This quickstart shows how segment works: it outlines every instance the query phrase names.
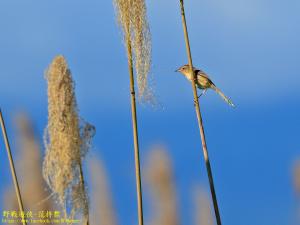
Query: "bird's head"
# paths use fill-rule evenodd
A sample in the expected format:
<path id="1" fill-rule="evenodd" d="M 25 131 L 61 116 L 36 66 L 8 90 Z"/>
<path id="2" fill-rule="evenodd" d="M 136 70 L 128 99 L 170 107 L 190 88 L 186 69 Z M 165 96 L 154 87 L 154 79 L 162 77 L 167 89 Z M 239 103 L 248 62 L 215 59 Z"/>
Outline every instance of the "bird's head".
<path id="1" fill-rule="evenodd" d="M 189 65 L 187 64 L 182 66 L 176 70 L 175 71 L 175 72 L 179 72 L 184 73 L 186 70 L 186 72 L 189 71 Z"/>
<path id="2" fill-rule="evenodd" d="M 190 68 L 189 64 L 187 64 L 182 66 L 176 70 L 175 71 L 175 72 L 179 72 L 186 76 L 188 76 L 190 73 Z M 195 68 L 194 69 L 195 71 Z"/>

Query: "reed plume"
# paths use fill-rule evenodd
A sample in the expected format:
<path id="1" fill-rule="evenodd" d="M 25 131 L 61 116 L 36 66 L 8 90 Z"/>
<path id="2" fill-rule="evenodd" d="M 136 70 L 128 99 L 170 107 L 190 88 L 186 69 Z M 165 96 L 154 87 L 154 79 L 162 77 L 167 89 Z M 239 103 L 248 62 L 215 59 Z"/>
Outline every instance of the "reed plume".
<path id="1" fill-rule="evenodd" d="M 179 224 L 177 216 L 175 186 L 173 180 L 173 174 L 172 167 L 169 156 L 163 148 L 159 147 L 152 150 L 148 160 L 147 173 L 147 179 L 153 192 L 154 200 L 154 204 L 155 214 L 152 220 L 151 224 L 156 225 L 177 225 Z"/>
<path id="2" fill-rule="evenodd" d="M 95 129 L 92 125 L 79 119 L 74 90 L 74 84 L 66 61 L 63 56 L 56 56 L 46 72 L 46 77 L 48 84 L 48 124 L 46 129 L 44 138 L 46 153 L 43 164 L 43 176 L 58 202 L 65 212 L 65 217 L 73 217 L 78 214 L 82 214 L 88 225 L 88 198 L 85 185 L 82 167 L 82 161 L 88 151 L 93 134 L 94 135 Z M 69 214 L 67 208 L 71 209 Z"/>
<path id="3" fill-rule="evenodd" d="M 198 187 L 197 188 L 195 194 L 195 217 L 196 215 L 195 220 L 197 225 L 213 225 L 213 217 L 211 213 L 211 211 L 209 199 L 209 195 L 204 188 L 205 187 L 200 186 Z"/>
<path id="4" fill-rule="evenodd" d="M 105 169 L 101 160 L 94 158 L 90 158 L 88 164 L 90 177 L 91 177 L 91 216 L 91 224 L 96 225 L 116 225 L 117 221 L 114 210 L 112 200 L 112 196 L 110 191 L 110 187 L 108 183 L 108 178 L 107 178 Z"/>
<path id="5" fill-rule="evenodd" d="M 137 125 L 136 104 L 134 76 L 134 67 L 137 75 L 138 95 L 140 100 L 150 102 L 153 100 L 153 96 L 148 84 L 148 76 L 151 65 L 151 38 L 148 24 L 146 16 L 146 5 L 144 0 L 114 0 L 114 4 L 118 22 L 124 34 L 124 42 L 127 53 L 129 77 L 130 81 L 131 106 L 132 116 L 132 121 L 134 145 L 135 165 L 138 212 L 138 217 L 139 225 L 143 225 L 143 212 L 142 191 L 141 178 L 139 154 L 138 131 Z"/>
<path id="6" fill-rule="evenodd" d="M 26 209 L 34 212 L 51 210 L 55 209 L 52 200 L 47 198 L 50 193 L 46 189 L 47 186 L 43 178 L 42 173 L 42 169 L 41 150 L 36 136 L 35 135 L 32 123 L 26 114 L 19 114 L 16 118 L 16 123 L 18 131 L 17 141 L 18 145 L 18 152 L 16 156 L 16 166 L 20 174 L 20 184 L 22 188 L 21 192 L 24 197 L 24 205 Z M 17 202 L 10 187 L 6 192 L 5 197 L 5 205 L 7 210 L 13 210 L 17 211 Z"/>
<path id="7" fill-rule="evenodd" d="M 191 77 L 193 77 L 192 82 L 192 87 L 194 99 L 194 103 L 200 134 L 205 162 L 211 193 L 212 198 L 214 207 L 215 214 L 217 225 L 221 225 L 221 218 L 218 205 L 217 198 L 214 185 L 212 172 L 209 158 L 206 141 L 202 117 L 200 110 L 199 102 L 195 80 L 197 80 L 197 78 L 194 70 L 193 69 L 193 65 L 191 52 L 189 39 L 186 21 L 185 14 L 184 4 L 184 0 L 179 0 L 180 4 L 182 23 L 185 41 L 186 50 L 188 58 L 189 69 Z"/>
<path id="8" fill-rule="evenodd" d="M 297 159 L 294 164 L 292 173 L 293 172 L 292 176 L 293 180 L 293 184 L 296 196 L 296 216 L 294 218 L 295 221 L 294 224 L 300 224 L 300 159 Z"/>
<path id="9" fill-rule="evenodd" d="M 144 0 L 114 0 L 115 9 L 120 27 L 121 27 L 124 34 L 124 42 L 126 49 L 130 46 L 130 51 L 127 51 L 127 55 L 130 61 L 133 61 L 134 66 L 137 77 L 138 96 L 141 101 L 153 103 L 155 101 L 152 88 L 149 84 L 149 75 L 151 67 L 151 35 L 147 19 L 146 5 Z"/>
<path id="10" fill-rule="evenodd" d="M 293 173 L 293 178 L 294 188 L 296 193 L 300 200 L 300 160 L 299 160 L 294 164 Z"/>

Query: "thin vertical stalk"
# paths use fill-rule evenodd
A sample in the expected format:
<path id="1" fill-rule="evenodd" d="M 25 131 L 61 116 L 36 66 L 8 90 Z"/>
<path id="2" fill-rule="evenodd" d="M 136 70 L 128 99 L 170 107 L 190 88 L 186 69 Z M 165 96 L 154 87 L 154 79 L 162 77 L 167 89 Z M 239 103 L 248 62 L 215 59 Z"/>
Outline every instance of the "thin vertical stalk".
<path id="1" fill-rule="evenodd" d="M 20 191 L 19 185 L 15 169 L 13 158 L 11 152 L 10 145 L 9 143 L 5 125 L 1 110 L 0 108 L 0 121 L 2 129 L 3 136 L 6 148 L 9 161 L 10 165 L 11 172 L 13 179 L 15 190 L 18 202 L 20 212 L 24 212 L 24 209 Z M 25 218 L 22 218 L 22 221 L 23 225 L 27 225 L 26 224 Z"/>
<path id="2" fill-rule="evenodd" d="M 85 193 L 85 183 L 83 173 L 82 165 L 80 162 L 80 169 L 79 167 L 80 171 L 80 180 L 82 187 L 83 191 L 82 189 L 82 192 Z M 87 217 L 85 223 L 87 225 L 89 225 L 89 207 L 87 203 Z"/>
<path id="3" fill-rule="evenodd" d="M 126 38 L 127 44 L 128 66 L 130 81 L 131 106 L 132 116 L 133 137 L 134 141 L 134 149 L 135 165 L 136 181 L 137 195 L 138 213 L 138 217 L 139 225 L 143 225 L 143 211 L 142 190 L 141 180 L 140 163 L 139 151 L 138 134 L 137 121 L 136 106 L 135 89 L 134 84 L 133 63 L 132 56 L 132 52 L 131 41 L 129 37 Z"/>
<path id="4" fill-rule="evenodd" d="M 184 7 L 184 1 L 180 0 L 181 13 L 183 29 L 184 33 L 185 42 L 188 59 L 189 64 L 191 73 L 193 73 L 192 85 L 194 100 L 194 104 L 196 112 L 200 133 L 202 144 L 203 151 L 209 182 L 213 203 L 215 214 L 216 220 L 218 225 L 221 225 L 221 219 L 219 211 L 217 199 L 215 190 L 214 186 L 213 177 L 211 169 L 209 157 L 206 142 L 204 130 L 201 113 L 200 112 L 199 100 L 198 99 L 196 84 L 196 75 L 194 71 L 193 70 L 193 66 L 191 52 L 186 21 Z"/>

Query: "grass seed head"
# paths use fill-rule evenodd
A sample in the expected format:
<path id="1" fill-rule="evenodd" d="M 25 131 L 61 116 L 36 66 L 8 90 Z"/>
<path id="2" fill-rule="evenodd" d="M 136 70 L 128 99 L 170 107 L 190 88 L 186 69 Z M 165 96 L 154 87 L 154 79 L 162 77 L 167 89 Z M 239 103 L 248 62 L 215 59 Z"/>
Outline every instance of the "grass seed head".
<path id="1" fill-rule="evenodd" d="M 195 198 L 195 224 L 200 225 L 212 225 L 214 224 L 214 220 L 210 206 L 209 195 L 203 186 L 204 185 L 199 185 L 196 190 L 194 196 L 195 194 L 194 200 Z"/>
<path id="2" fill-rule="evenodd" d="M 296 193 L 300 198 L 300 160 L 298 159 L 295 163 L 293 167 L 293 172 L 294 188 Z"/>
<path id="3" fill-rule="evenodd" d="M 17 148 L 15 164 L 17 169 L 18 173 L 19 182 L 21 189 L 22 198 L 25 210 L 31 210 L 38 211 L 43 210 L 45 211 L 54 209 L 54 204 L 51 199 L 47 199 L 50 194 L 46 188 L 47 186 L 43 178 L 42 173 L 42 165 L 41 150 L 40 145 L 38 139 L 35 134 L 31 120 L 29 119 L 27 115 L 23 113 L 19 113 L 16 118 L 16 122 L 17 134 L 16 138 Z M 6 210 L 10 210 L 19 211 L 18 204 L 13 187 L 10 187 L 5 194 L 5 204 Z"/>
<path id="4" fill-rule="evenodd" d="M 117 223 L 116 213 L 113 206 L 111 189 L 109 184 L 108 179 L 105 168 L 102 161 L 94 157 L 89 159 L 88 167 L 89 169 L 89 173 L 91 177 L 91 197 L 92 195 L 91 202 L 91 224 L 104 225 L 116 225 Z"/>
<path id="5" fill-rule="evenodd" d="M 43 164 L 43 174 L 46 181 L 62 207 L 67 211 L 66 204 L 72 209 L 73 215 L 77 212 L 82 212 L 85 216 L 88 206 L 87 196 L 85 192 L 85 188 L 82 184 L 82 166 L 81 162 L 89 147 L 91 138 L 95 132 L 95 128 L 90 124 L 80 121 L 78 113 L 74 90 L 74 84 L 66 61 L 63 56 L 56 56 L 46 72 L 46 77 L 48 84 L 48 124 L 45 133 L 45 141 L 46 153 Z"/>
<path id="6" fill-rule="evenodd" d="M 151 39 L 151 35 L 147 19 L 147 15 L 146 4 L 144 0 L 114 0 L 114 3 L 118 20 L 118 22 L 124 33 L 124 41 L 126 48 L 129 42 L 132 48 L 132 52 L 127 56 L 130 60 L 134 59 L 134 65 L 137 76 L 138 95 L 140 101 L 145 102 L 154 103 L 155 99 L 153 93 L 153 89 L 150 84 L 149 76 L 151 67 L 151 56 L 152 52 Z"/>
<path id="7" fill-rule="evenodd" d="M 148 181 L 153 192 L 153 196 L 155 201 L 154 204 L 155 211 L 156 213 L 151 224 L 160 225 L 178 225 L 177 217 L 176 200 L 175 186 L 173 182 L 173 172 L 171 162 L 169 156 L 163 148 L 159 147 L 153 150 L 150 155 L 147 170 L 147 175 Z"/>

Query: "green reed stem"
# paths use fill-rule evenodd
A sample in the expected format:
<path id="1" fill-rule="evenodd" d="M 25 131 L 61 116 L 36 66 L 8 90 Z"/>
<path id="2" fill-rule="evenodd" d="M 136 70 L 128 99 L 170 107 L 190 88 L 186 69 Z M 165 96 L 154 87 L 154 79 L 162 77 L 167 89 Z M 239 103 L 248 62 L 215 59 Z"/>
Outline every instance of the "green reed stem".
<path id="1" fill-rule="evenodd" d="M 2 130 L 3 137 L 5 144 L 7 152 L 11 172 L 14 184 L 14 186 L 17 198 L 19 209 L 22 212 L 24 212 L 24 209 L 20 191 L 20 189 L 17 177 L 13 159 L 9 142 L 5 125 L 4 119 L 2 115 L 1 108 L 0 111 L 0 122 Z M 22 218 L 22 221 L 23 225 L 27 225 L 26 224 L 25 218 Z"/>
<path id="2" fill-rule="evenodd" d="M 203 151 L 207 173 L 209 179 L 209 183 L 211 192 L 215 214 L 216 220 L 218 225 L 221 225 L 221 219 L 219 211 L 217 199 L 214 185 L 212 172 L 208 153 L 205 136 L 203 124 L 200 109 L 198 95 L 197 96 L 196 80 L 197 78 L 195 73 L 193 70 L 193 66 L 191 52 L 189 40 L 187 27 L 186 22 L 184 6 L 184 1 L 180 0 L 181 13 L 184 35 L 186 48 L 190 70 L 193 74 L 194 79 L 192 79 L 192 85 L 194 100 L 194 104 L 196 112 L 201 139 Z"/>
<path id="3" fill-rule="evenodd" d="M 138 217 L 139 225 L 143 225 L 143 207 L 142 192 L 141 177 L 140 164 L 139 149 L 138 134 L 137 121 L 136 104 L 135 91 L 134 82 L 133 65 L 132 52 L 131 41 L 129 37 L 127 37 L 127 42 L 126 44 L 127 48 L 128 62 L 128 66 L 130 81 L 131 106 L 132 116 L 133 137 L 134 141 L 134 147 L 135 167 L 136 181 L 137 197 L 138 213 Z"/>

